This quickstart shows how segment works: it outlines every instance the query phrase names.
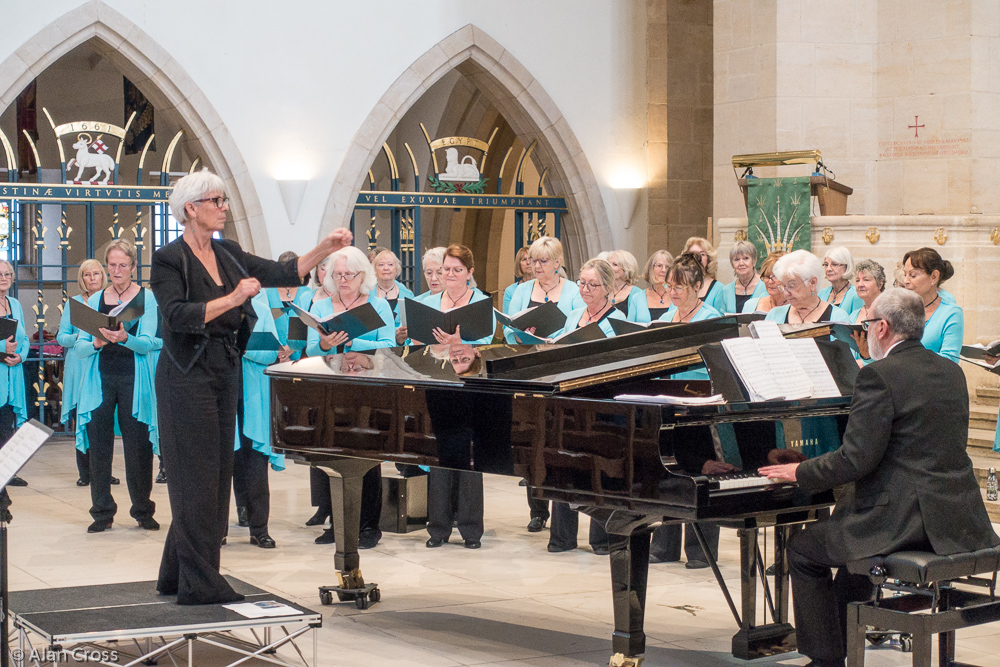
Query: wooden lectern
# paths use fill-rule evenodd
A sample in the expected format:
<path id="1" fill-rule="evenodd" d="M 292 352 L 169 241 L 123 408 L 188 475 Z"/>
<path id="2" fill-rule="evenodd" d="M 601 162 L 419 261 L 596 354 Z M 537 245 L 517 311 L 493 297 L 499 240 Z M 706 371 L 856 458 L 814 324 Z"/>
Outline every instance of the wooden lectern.
<path id="1" fill-rule="evenodd" d="M 817 173 L 822 170 L 824 175 L 814 175 L 810 177 L 811 195 L 817 197 L 821 216 L 838 216 L 846 214 L 848 196 L 853 193 L 853 189 L 834 180 L 825 175 L 826 169 L 822 162 L 820 151 L 816 150 L 737 155 L 731 158 L 735 173 L 738 168 L 746 168 L 751 175 L 752 168 L 759 166 L 776 166 L 798 164 L 815 164 Z M 737 182 L 743 194 L 745 207 L 748 211 L 748 194 L 747 179 L 738 177 Z"/>

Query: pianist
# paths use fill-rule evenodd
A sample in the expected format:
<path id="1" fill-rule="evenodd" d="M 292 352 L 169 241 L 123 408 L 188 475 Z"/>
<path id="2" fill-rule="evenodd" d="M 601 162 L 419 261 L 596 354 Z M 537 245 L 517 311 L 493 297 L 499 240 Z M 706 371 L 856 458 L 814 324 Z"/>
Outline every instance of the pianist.
<path id="1" fill-rule="evenodd" d="M 847 603 L 869 599 L 873 589 L 867 577 L 852 576 L 843 566 L 851 561 L 906 550 L 932 551 L 940 555 L 972 551 L 1000 544 L 990 524 L 966 449 L 969 416 L 968 395 L 964 374 L 956 365 L 923 347 L 920 342 L 924 327 L 924 309 L 919 295 L 894 287 L 875 299 L 867 321 L 869 350 L 876 361 L 859 372 L 843 445 L 837 450 L 804 462 L 762 467 L 759 472 L 768 478 L 796 481 L 803 490 L 814 493 L 847 484 L 831 517 L 808 526 L 789 541 L 788 550 L 799 652 L 811 658 L 816 667 L 845 664 Z M 834 580 L 830 568 L 840 568 Z"/>
<path id="2" fill-rule="evenodd" d="M 232 476 L 241 355 L 255 318 L 248 301 L 264 287 L 298 286 L 321 259 L 352 242 L 350 231 L 334 229 L 318 246 L 296 260 L 283 263 L 263 259 L 243 251 L 235 242 L 212 238 L 224 229 L 228 204 L 224 180 L 205 170 L 180 178 L 170 197 L 170 210 L 184 229 L 182 236 L 154 252 L 149 284 L 160 307 L 163 350 L 156 372 L 160 444 L 166 467 L 172 522 L 165 542 L 157 589 L 163 595 L 177 595 L 178 604 L 211 604 L 243 600 L 219 573 L 221 543 L 227 527 Z"/>

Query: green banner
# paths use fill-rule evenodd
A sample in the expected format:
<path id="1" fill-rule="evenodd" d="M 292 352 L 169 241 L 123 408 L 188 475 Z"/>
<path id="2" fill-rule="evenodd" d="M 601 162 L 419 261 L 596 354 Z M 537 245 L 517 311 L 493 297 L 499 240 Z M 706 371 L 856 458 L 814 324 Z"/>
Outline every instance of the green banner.
<path id="1" fill-rule="evenodd" d="M 748 238 L 758 250 L 757 269 L 770 252 L 780 251 L 789 252 L 800 249 L 811 250 L 810 227 L 810 176 L 789 178 L 752 178 L 747 180 L 748 210 Z"/>

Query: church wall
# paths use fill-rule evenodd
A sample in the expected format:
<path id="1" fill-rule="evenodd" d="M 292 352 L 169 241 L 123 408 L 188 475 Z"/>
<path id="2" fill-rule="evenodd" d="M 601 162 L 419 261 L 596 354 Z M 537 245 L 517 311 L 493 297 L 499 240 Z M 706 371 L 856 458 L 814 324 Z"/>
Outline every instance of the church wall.
<path id="1" fill-rule="evenodd" d="M 473 23 L 496 40 L 530 72 L 536 83 L 550 96 L 581 145 L 596 176 L 615 244 L 644 253 L 645 225 L 624 229 L 610 182 L 621 168 L 644 163 L 644 102 L 635 90 L 642 89 L 644 53 L 640 53 L 643 15 L 633 3 L 609 3 L 602 0 L 555 0 L 544 3 L 516 0 L 488 7 L 451 0 L 435 0 L 419 3 L 299 3 L 281 6 L 263 2 L 209 3 L 180 0 L 170 3 L 109 0 L 105 3 L 58 0 L 43 3 L 21 0 L 0 7 L 4 27 L 0 41 L 0 64 L 42 29 L 60 29 L 60 16 L 80 8 L 98 13 L 108 6 L 132 22 L 160 49 L 167 51 L 177 67 L 172 76 L 190 79 L 221 118 L 224 126 L 215 129 L 238 147 L 250 173 L 240 186 L 255 188 L 266 223 L 266 246 L 273 255 L 287 248 L 303 251 L 317 240 L 319 221 L 349 145 L 386 90 L 417 58 L 463 26 Z M 309 180 L 297 222 L 288 221 L 276 178 Z M 41 55 L 22 51 L 17 57 L 33 65 Z M 3 98 L 4 108 L 14 100 Z"/>

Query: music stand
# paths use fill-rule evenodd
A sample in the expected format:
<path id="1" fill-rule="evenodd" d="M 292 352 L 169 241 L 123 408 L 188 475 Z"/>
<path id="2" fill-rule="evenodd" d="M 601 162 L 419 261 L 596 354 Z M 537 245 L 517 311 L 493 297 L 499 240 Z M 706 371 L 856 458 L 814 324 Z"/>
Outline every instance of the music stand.
<path id="1" fill-rule="evenodd" d="M 20 427 L 10 439 L 0 450 L 0 489 L 4 488 L 54 432 L 33 418 Z M 10 667 L 10 657 L 8 618 L 8 585 L 7 522 L 4 516 L 0 516 L 0 667 Z"/>

